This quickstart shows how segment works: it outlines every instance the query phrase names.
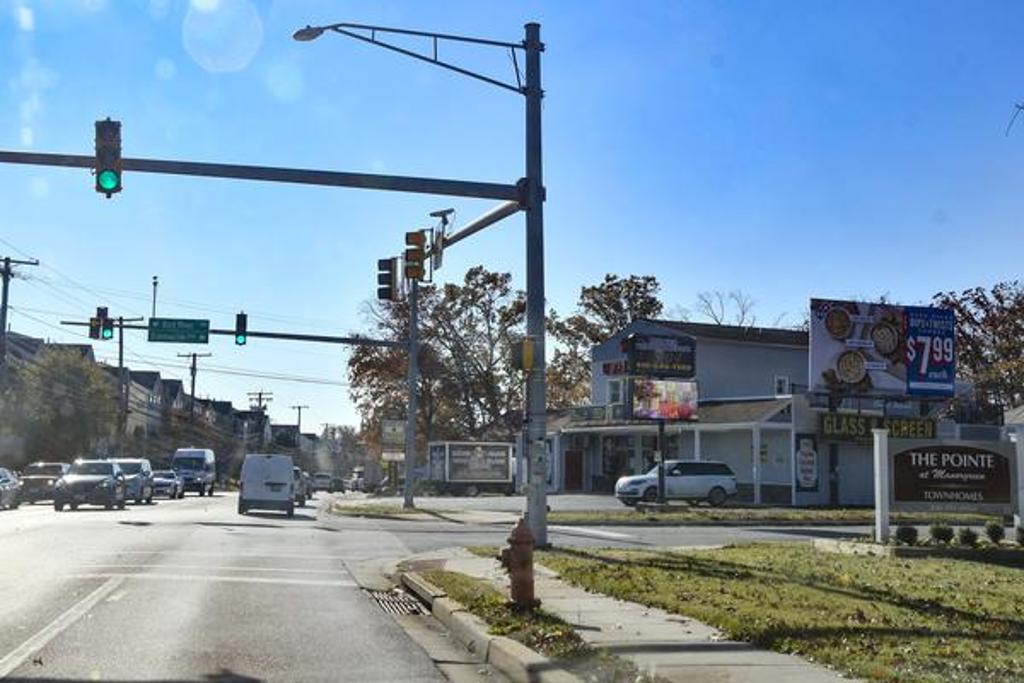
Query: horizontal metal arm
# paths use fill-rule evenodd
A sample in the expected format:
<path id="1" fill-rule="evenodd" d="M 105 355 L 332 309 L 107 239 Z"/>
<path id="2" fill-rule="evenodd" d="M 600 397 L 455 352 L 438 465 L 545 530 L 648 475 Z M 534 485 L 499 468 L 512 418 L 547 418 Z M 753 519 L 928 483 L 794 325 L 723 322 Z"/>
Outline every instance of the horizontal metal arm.
<path id="1" fill-rule="evenodd" d="M 520 191 L 518 185 L 440 179 L 274 167 L 149 159 L 123 158 L 122 169 L 130 171 L 212 177 L 344 187 L 513 201 L 519 199 Z M 93 169 L 96 163 L 95 156 L 6 151 L 0 150 L 0 163 L 9 163 L 86 168 Z"/>
<path id="2" fill-rule="evenodd" d="M 519 203 L 510 201 L 499 205 L 491 210 L 463 226 L 460 230 L 445 237 L 443 241 L 444 248 L 448 247 L 514 214 L 523 208 Z"/>
<path id="3" fill-rule="evenodd" d="M 515 49 L 526 49 L 522 43 L 516 43 L 449 34 L 445 34 L 398 28 L 363 24 L 342 22 L 321 27 L 325 29 L 335 30 L 339 28 L 346 28 L 364 30 L 376 32 L 418 36 L 460 42 L 494 46 Z"/>

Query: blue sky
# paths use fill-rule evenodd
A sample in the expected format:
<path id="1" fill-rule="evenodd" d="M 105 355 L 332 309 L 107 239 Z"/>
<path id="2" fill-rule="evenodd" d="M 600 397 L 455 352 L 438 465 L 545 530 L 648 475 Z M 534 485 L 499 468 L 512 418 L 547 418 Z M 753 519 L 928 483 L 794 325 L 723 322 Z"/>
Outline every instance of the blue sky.
<path id="1" fill-rule="evenodd" d="M 755 298 L 760 321 L 797 323 L 811 296 L 878 296 L 915 304 L 938 292 L 1019 277 L 1019 217 L 1024 209 L 1024 125 L 1004 137 L 1014 101 L 1024 96 L 1018 40 L 1024 5 L 995 2 L 645 2 L 627 6 L 620 2 L 344 2 L 238 0 L 0 0 L 0 148 L 91 154 L 93 120 L 107 116 L 122 120 L 125 156 L 232 162 L 513 182 L 523 174 L 523 104 L 519 96 L 336 35 L 296 44 L 290 34 L 307 23 L 364 22 L 519 41 L 526 20 L 542 23 L 545 100 L 546 260 L 548 302 L 563 313 L 571 309 L 580 288 L 610 272 L 658 275 L 668 307 L 692 308 L 697 291 L 740 288 Z M 250 328 L 334 334 L 359 330 L 362 303 L 373 295 L 376 259 L 399 251 L 404 230 L 426 225 L 428 212 L 451 206 L 463 222 L 492 206 L 482 201 L 127 173 L 122 195 L 103 200 L 85 170 L 6 166 L 0 168 L 0 254 L 29 254 L 44 262 L 12 285 L 13 329 L 67 341 L 78 339 L 56 323 L 106 304 L 115 313 L 149 315 L 150 277 L 160 275 L 159 315 L 208 318 L 228 328 L 237 309 L 250 312 Z M 284 374 L 339 383 L 329 386 L 201 371 L 198 392 L 244 404 L 247 390 L 273 390 L 272 415 L 279 422 L 294 421 L 293 404 L 310 404 L 303 425 L 357 421 L 344 383 L 346 352 L 330 347 L 253 341 L 242 349 L 223 339 L 210 344 L 208 368 Z M 515 217 L 451 249 L 441 276 L 452 280 L 476 263 L 511 272 L 523 287 L 523 218 Z M 176 354 L 194 349 L 148 343 L 138 334 L 128 341 L 130 365 L 185 378 Z M 499 50 L 442 47 L 442 55 L 501 78 L 513 77 L 508 56 Z M 96 344 L 101 358 L 114 357 L 113 344 Z"/>

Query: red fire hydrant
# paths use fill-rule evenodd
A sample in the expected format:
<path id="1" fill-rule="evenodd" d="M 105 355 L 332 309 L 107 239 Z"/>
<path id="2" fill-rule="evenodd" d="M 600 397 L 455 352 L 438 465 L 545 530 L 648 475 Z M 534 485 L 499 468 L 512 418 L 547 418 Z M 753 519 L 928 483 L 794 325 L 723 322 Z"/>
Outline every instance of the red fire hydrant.
<path id="1" fill-rule="evenodd" d="M 540 601 L 534 598 L 534 582 L 533 561 L 534 539 L 524 518 L 520 518 L 507 540 L 509 545 L 501 550 L 500 559 L 502 564 L 509 573 L 511 600 L 512 604 L 516 609 L 525 610 L 530 610 L 540 606 Z"/>

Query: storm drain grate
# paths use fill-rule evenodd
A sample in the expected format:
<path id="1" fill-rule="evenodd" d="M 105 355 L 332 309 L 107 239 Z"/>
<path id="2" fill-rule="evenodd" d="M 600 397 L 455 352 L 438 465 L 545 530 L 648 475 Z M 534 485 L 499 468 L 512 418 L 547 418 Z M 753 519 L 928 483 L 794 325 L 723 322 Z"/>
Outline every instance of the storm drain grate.
<path id="1" fill-rule="evenodd" d="M 406 615 L 423 614 L 424 612 L 422 605 L 417 599 L 407 593 L 400 591 L 382 591 L 368 590 L 367 593 L 376 601 L 378 605 L 384 612 L 394 615 Z"/>

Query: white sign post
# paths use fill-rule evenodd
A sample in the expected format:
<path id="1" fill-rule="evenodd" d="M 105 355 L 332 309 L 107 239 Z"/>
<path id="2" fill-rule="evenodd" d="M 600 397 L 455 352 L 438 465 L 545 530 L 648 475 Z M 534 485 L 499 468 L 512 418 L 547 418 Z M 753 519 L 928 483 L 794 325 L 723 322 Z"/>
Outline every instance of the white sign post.
<path id="1" fill-rule="evenodd" d="M 1016 499 L 1014 503 L 1014 527 L 1019 531 L 1024 525 L 1024 427 L 1018 426 L 1016 433 Z"/>
<path id="2" fill-rule="evenodd" d="M 889 509 L 890 479 L 888 445 L 888 429 L 873 429 L 874 449 L 874 487 L 875 509 L 875 526 L 874 533 L 875 541 L 879 543 L 886 543 L 889 537 Z"/>

